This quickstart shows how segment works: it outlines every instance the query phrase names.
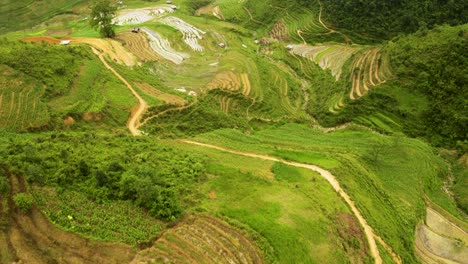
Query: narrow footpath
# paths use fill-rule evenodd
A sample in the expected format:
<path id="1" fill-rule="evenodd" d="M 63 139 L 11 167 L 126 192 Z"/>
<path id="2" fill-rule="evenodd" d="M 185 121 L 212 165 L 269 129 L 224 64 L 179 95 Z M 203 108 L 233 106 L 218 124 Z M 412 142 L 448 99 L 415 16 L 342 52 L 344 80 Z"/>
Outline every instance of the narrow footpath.
<path id="1" fill-rule="evenodd" d="M 136 98 L 139 102 L 138 109 L 133 113 L 131 115 L 127 123 L 127 126 L 133 136 L 139 136 L 143 133 L 138 129 L 141 118 L 147 109 L 148 105 L 147 103 L 123 77 L 113 68 L 105 61 L 103 54 L 98 51 L 92 47 L 93 52 L 97 55 L 105 67 L 108 69 L 123 82 Z"/>
<path id="2" fill-rule="evenodd" d="M 283 160 L 275 157 L 264 155 L 234 150 L 212 145 L 189 140 L 182 140 L 182 142 L 199 146 L 218 150 L 239 155 L 283 163 L 292 166 L 308 169 L 319 173 L 322 177 L 328 181 L 333 188 L 344 200 L 348 206 L 349 206 L 363 228 L 369 245 L 370 252 L 375 261 L 376 264 L 381 264 L 383 263 L 376 241 L 377 239 L 390 255 L 395 263 L 401 264 L 401 260 L 385 242 L 378 236 L 367 222 L 355 205 L 355 204 L 348 194 L 342 189 L 339 183 L 333 175 L 328 171 L 317 166 L 313 165 Z"/>

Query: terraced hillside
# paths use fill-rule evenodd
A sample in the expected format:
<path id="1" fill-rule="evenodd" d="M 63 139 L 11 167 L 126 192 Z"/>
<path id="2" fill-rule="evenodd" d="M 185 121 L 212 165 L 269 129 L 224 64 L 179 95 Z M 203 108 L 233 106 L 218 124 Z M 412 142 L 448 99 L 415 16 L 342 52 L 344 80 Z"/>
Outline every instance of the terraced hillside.
<path id="1" fill-rule="evenodd" d="M 166 231 L 149 249 L 139 252 L 135 258 L 131 263 L 157 262 L 168 263 L 181 263 L 185 262 L 198 263 L 264 263 L 263 256 L 259 249 L 242 233 L 234 229 L 221 221 L 211 217 L 201 216 L 188 216 L 185 220 L 178 224 L 177 226 Z"/>
<path id="2" fill-rule="evenodd" d="M 386 79 L 390 78 L 391 74 L 388 69 L 388 65 L 385 65 L 386 60 L 382 58 L 381 52 L 379 48 L 373 48 L 375 49 L 368 50 L 362 53 L 353 63 L 351 68 L 352 76 L 352 85 L 349 98 L 356 99 L 364 95 L 371 89 L 386 81 Z"/>
<path id="3" fill-rule="evenodd" d="M 340 45 L 320 45 L 316 46 L 300 45 L 291 46 L 291 52 L 309 59 L 313 61 L 318 65 L 324 70 L 330 69 L 332 75 L 338 80 L 340 79 L 342 73 L 342 69 L 344 65 L 351 56 L 356 53 L 362 48 L 356 47 Z"/>
<path id="4" fill-rule="evenodd" d="M 1 74 L 0 79 L 0 127 L 13 130 L 23 131 L 39 129 L 48 124 L 50 118 L 50 114 L 45 103 L 41 99 L 45 91 L 44 86 L 31 79 L 18 73 L 13 69 L 4 65 L 0 65 L 0 70 Z"/>
<path id="5" fill-rule="evenodd" d="M 53 2 L 47 1 L 23 0 L 3 0 L 0 4 L 0 33 L 4 33 L 9 31 L 18 30 L 35 26 L 54 16 L 68 12 L 73 12 L 75 6 L 84 2 L 83 0 L 58 0 Z M 80 13 L 78 7 L 74 12 Z"/>
<path id="6" fill-rule="evenodd" d="M 162 1 L 124 0 L 116 2 L 115 39 L 97 38 L 98 34 L 90 25 L 85 4 L 67 8 L 67 14 L 54 16 L 62 7 L 62 1 L 53 8 L 39 1 L 26 5 L 31 8 L 42 3 L 46 14 L 31 28 L 17 18 L 19 31 L 11 31 L 0 38 L 0 212 L 0 262 L 36 262 L 164 263 L 409 263 L 446 259 L 463 262 L 466 257 L 465 230 L 456 229 L 450 222 L 463 227 L 465 214 L 455 205 L 464 201 L 466 135 L 465 83 L 467 27 L 442 26 L 430 32 L 423 27 L 415 35 L 399 37 L 387 42 L 337 27 L 326 13 L 328 1 L 282 0 L 200 0 Z M 429 136 L 438 142 L 451 142 L 451 151 L 435 148 L 425 141 Z M 439 206 L 447 209 L 441 216 L 426 208 L 429 199 Z M 1 7 L 10 8 L 21 6 L 10 1 Z"/>

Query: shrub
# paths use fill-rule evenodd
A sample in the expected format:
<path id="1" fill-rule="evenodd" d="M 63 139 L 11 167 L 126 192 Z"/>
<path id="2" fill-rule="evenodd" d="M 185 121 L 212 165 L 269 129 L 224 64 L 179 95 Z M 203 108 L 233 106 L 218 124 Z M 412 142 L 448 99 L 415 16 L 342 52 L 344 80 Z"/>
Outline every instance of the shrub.
<path id="1" fill-rule="evenodd" d="M 26 212 L 30 211 L 34 202 L 34 201 L 33 197 L 29 194 L 25 193 L 19 193 L 15 195 L 14 195 L 13 199 L 15 203 L 15 204 L 21 211 Z"/>

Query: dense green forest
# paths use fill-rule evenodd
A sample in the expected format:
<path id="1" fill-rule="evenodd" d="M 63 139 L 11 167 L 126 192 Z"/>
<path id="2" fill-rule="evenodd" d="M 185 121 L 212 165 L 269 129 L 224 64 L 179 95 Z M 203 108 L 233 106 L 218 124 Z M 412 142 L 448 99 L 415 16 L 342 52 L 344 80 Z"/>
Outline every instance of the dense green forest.
<path id="1" fill-rule="evenodd" d="M 1 164 L 2 169 L 16 175 L 25 175 L 28 183 L 54 187 L 58 189 L 74 190 L 85 194 L 89 199 L 99 202 L 115 200 L 125 200 L 132 201 L 136 205 L 148 210 L 152 216 L 165 220 L 174 220 L 182 214 L 184 208 L 195 201 L 196 191 L 194 187 L 202 178 L 204 174 L 204 163 L 203 158 L 195 155 L 174 150 L 170 147 L 159 145 L 150 138 L 134 138 L 96 135 L 93 131 L 88 133 L 52 133 L 30 138 L 19 137 L 15 139 L 10 134 L 3 134 L 2 137 L 10 137 L 11 140 L 2 141 L 0 150 Z"/>
<path id="2" fill-rule="evenodd" d="M 344 28 L 367 35 L 382 38 L 390 38 L 400 33 L 411 33 L 421 29 L 431 28 L 435 26 L 444 24 L 455 25 L 463 24 L 468 22 L 468 2 L 464 1 L 448 0 L 450 1 L 432 0 L 417 1 L 407 0 L 379 1 L 372 0 L 322 0 L 324 11 L 324 17 L 327 22 L 339 28 Z"/>

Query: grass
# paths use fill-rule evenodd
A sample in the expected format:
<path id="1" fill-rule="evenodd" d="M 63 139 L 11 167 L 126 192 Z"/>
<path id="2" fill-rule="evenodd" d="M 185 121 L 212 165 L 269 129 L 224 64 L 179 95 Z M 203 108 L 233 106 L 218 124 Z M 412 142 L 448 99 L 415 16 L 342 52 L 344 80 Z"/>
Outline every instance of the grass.
<path id="1" fill-rule="evenodd" d="M 238 221 L 247 225 L 257 233 L 265 238 L 273 248 L 275 259 L 281 263 L 318 263 L 322 259 L 327 259 L 333 262 L 342 262 L 348 257 L 341 247 L 334 243 L 338 236 L 331 216 L 341 212 L 348 212 L 347 208 L 330 186 L 315 173 L 310 171 L 253 159 L 216 151 L 196 149 L 210 157 L 207 171 L 210 176 L 203 188 L 204 193 L 215 193 L 216 199 L 207 199 L 199 206 L 204 210 L 220 214 Z"/>
<path id="2" fill-rule="evenodd" d="M 11 1 L 13 0 L 7 0 L 2 2 L 0 9 L 0 34 L 2 33 L 29 28 L 37 25 L 46 20 L 70 10 L 75 6 L 85 1 L 82 0 L 57 0 L 53 2 L 45 1 L 23 0 Z"/>
<path id="3" fill-rule="evenodd" d="M 74 81 L 72 86 L 68 92 L 64 95 L 53 99 L 49 104 L 54 111 L 59 113 L 63 116 L 68 115 L 79 116 L 85 113 L 100 113 L 107 114 L 118 123 L 124 124 L 128 116 L 128 110 L 137 103 L 136 100 L 126 86 L 109 71 L 105 69 L 101 62 L 96 58 L 93 57 L 83 61 L 80 72 Z"/>
<path id="4" fill-rule="evenodd" d="M 79 192 L 67 190 L 63 190 L 58 192 L 53 188 L 47 187 L 33 187 L 33 193 L 38 204 L 45 213 L 51 222 L 69 231 L 77 233 L 88 238 L 100 240 L 126 243 L 134 246 L 151 240 L 164 228 L 165 224 L 148 215 L 145 211 L 134 206 L 131 202 L 125 201 L 118 201 L 98 203 L 89 199 L 83 194 Z"/>
<path id="5" fill-rule="evenodd" d="M 443 179 L 448 171 L 442 159 L 433 154 L 431 148 L 420 141 L 397 136 L 392 137 L 377 135 L 366 131 L 354 130 L 348 130 L 325 134 L 302 125 L 288 124 L 277 128 L 269 129 L 248 136 L 233 130 L 221 130 L 211 133 L 198 136 L 196 140 L 239 150 L 278 156 L 296 161 L 311 163 L 328 167 L 340 182 L 342 186 L 354 200 L 364 216 L 380 236 L 406 261 L 415 261 L 416 257 L 408 248 L 412 247 L 414 226 L 423 217 L 425 205 L 422 196 L 426 194 L 453 214 L 458 215 L 455 204 L 441 191 Z"/>

